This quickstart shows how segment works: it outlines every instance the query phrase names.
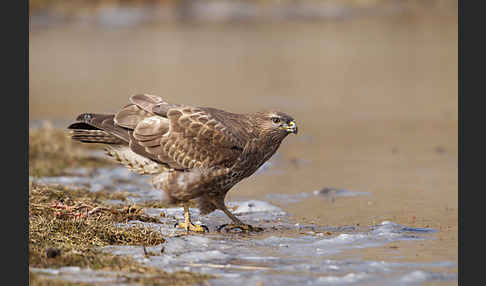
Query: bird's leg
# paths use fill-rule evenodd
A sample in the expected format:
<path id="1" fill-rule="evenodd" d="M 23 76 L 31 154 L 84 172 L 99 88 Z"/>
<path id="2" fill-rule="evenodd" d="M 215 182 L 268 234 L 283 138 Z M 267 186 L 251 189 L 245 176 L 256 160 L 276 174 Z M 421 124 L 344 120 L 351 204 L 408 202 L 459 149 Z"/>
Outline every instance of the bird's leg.
<path id="1" fill-rule="evenodd" d="M 230 224 L 225 224 L 218 227 L 218 231 L 219 231 L 223 228 L 225 228 L 227 232 L 233 229 L 239 229 L 243 231 L 251 231 L 258 232 L 263 231 L 263 228 L 257 227 L 252 226 L 244 223 L 228 210 L 224 204 L 224 203 L 219 202 L 215 204 L 218 206 L 219 210 L 220 209 L 234 222 Z"/>
<path id="2" fill-rule="evenodd" d="M 183 204 L 184 210 L 184 216 L 185 220 L 184 222 L 176 223 L 175 227 L 180 228 L 184 228 L 187 234 L 189 231 L 200 232 L 205 232 L 205 231 L 209 232 L 208 228 L 206 226 L 202 225 L 196 225 L 192 224 L 190 217 L 189 208 L 186 202 Z"/>

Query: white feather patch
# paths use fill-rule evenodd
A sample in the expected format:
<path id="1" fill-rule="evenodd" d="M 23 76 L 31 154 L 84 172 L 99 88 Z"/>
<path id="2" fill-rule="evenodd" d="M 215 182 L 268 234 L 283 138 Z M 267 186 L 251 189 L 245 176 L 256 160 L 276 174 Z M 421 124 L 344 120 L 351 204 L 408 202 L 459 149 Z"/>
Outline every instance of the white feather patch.
<path id="1" fill-rule="evenodd" d="M 166 167 L 136 153 L 131 150 L 128 146 L 123 146 L 120 145 L 116 146 L 107 146 L 105 150 L 107 155 L 119 163 L 123 165 L 132 171 L 141 174 L 158 174 L 162 172 L 167 171 Z"/>

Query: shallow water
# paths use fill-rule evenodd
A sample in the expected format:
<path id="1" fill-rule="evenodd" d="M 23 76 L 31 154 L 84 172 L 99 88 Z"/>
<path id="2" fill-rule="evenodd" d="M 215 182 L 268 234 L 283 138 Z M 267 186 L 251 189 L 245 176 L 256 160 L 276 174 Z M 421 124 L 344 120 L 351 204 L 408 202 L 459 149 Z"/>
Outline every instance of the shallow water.
<path id="1" fill-rule="evenodd" d="M 328 226 L 309 223 L 296 222 L 291 213 L 267 201 L 257 200 L 239 200 L 227 202 L 228 208 L 244 222 L 265 228 L 263 233 L 242 233 L 236 230 L 231 232 L 217 231 L 218 227 L 229 220 L 223 212 L 218 210 L 206 216 L 200 216 L 197 209 L 190 209 L 193 222 L 206 225 L 209 229 L 210 233 L 186 235 L 184 230 L 177 229 L 173 226 L 184 218 L 182 207 L 166 208 L 145 208 L 145 214 L 159 218 L 162 223 L 147 223 L 136 221 L 118 224 L 124 227 L 139 225 L 149 226 L 163 233 L 167 238 L 166 242 L 160 245 L 145 248 L 154 256 L 145 256 L 142 246 L 106 246 L 103 250 L 114 254 L 131 256 L 142 263 L 169 271 L 184 270 L 214 275 L 218 278 L 210 280 L 210 285 L 253 285 L 258 282 L 267 285 L 345 285 L 355 284 L 392 285 L 418 285 L 425 282 L 450 281 L 458 280 L 456 274 L 436 269 L 453 269 L 457 266 L 455 261 L 438 261 L 417 263 L 365 260 L 358 256 L 344 259 L 334 259 L 336 255 L 351 249 L 363 249 L 377 247 L 385 247 L 391 243 L 403 241 L 414 243 L 420 241 L 437 239 L 434 235 L 438 230 L 431 228 L 420 228 L 401 225 L 391 221 L 384 221 L 369 227 L 361 227 L 352 225 Z M 152 189 L 147 181 L 147 177 L 132 173 L 121 167 L 106 167 L 90 172 L 86 169 L 73 169 L 70 176 L 39 178 L 34 181 L 50 184 L 60 184 L 86 187 L 94 192 L 101 190 L 124 191 L 137 193 L 129 201 L 137 202 L 161 199 L 161 191 Z M 74 267 L 65 267 L 58 269 L 30 269 L 39 274 L 72 281 L 95 283 L 115 283 L 123 285 L 123 279 L 116 276 L 116 272 L 96 271 Z M 273 194 L 281 203 L 288 204 L 298 203 L 300 197 L 323 196 L 320 190 L 293 196 Z M 336 193 L 336 200 L 341 196 L 368 195 L 372 194 L 330 189 Z M 259 174 L 264 174 L 268 171 L 264 167 Z"/>
<path id="2" fill-rule="evenodd" d="M 260 280 L 265 285 L 281 285 L 283 281 L 287 285 L 338 285 L 359 282 L 372 282 L 378 285 L 384 285 L 394 281 L 401 285 L 414 285 L 428 281 L 453 280 L 458 279 L 455 275 L 433 271 L 437 267 L 456 267 L 455 262 L 446 261 L 429 263 L 394 263 L 382 261 L 367 261 L 359 259 L 336 260 L 328 259 L 330 255 L 352 248 L 374 247 L 397 241 L 413 241 L 432 238 L 428 234 L 436 231 L 432 229 L 418 229 L 410 228 L 391 222 L 383 222 L 367 230 L 344 227 L 340 229 L 311 225 L 297 226 L 288 222 L 281 218 L 277 221 L 271 219 L 271 212 L 259 214 L 261 219 L 270 221 L 269 223 L 257 224 L 268 228 L 275 227 L 281 231 L 267 230 L 264 235 L 234 235 L 220 234 L 177 236 L 170 238 L 163 245 L 147 248 L 158 255 L 146 258 L 141 247 L 111 246 L 104 249 L 117 254 L 129 255 L 144 263 L 171 271 L 176 270 L 187 270 L 220 276 L 211 281 L 211 285 L 253 285 Z M 217 221 L 216 214 L 209 220 L 201 218 L 201 222 L 210 226 Z M 259 221 L 242 214 L 241 218 L 256 225 Z M 173 231 L 160 228 L 169 235 Z M 304 232 L 296 235 L 295 231 Z M 331 231 L 332 235 L 324 234 Z"/>
<path id="3" fill-rule="evenodd" d="M 166 22 L 140 25 L 140 9 L 131 14 L 109 10 L 90 26 L 88 17 L 74 25 L 63 23 L 31 28 L 29 40 L 29 117 L 33 126 L 45 119 L 54 120 L 55 126 L 64 127 L 81 112 L 112 112 L 125 105 L 130 95 L 143 92 L 160 95 L 169 102 L 215 107 L 234 112 L 251 112 L 266 108 L 277 108 L 292 115 L 299 125 L 299 134 L 285 139 L 276 156 L 255 175 L 237 184 L 227 195 L 228 203 L 262 202 L 262 206 L 280 208 L 267 212 L 252 212 L 240 215 L 253 223 L 277 227 L 259 235 L 230 234 L 224 239 L 213 233 L 205 235 L 215 260 L 210 262 L 193 262 L 212 266 L 182 266 L 183 260 L 175 263 L 179 267 L 191 267 L 195 271 L 226 271 L 251 284 L 256 284 L 261 279 L 270 282 L 337 284 L 457 284 L 458 239 L 457 178 L 458 147 L 457 96 L 457 1 L 427 1 L 429 9 L 385 13 L 381 16 L 365 13 L 363 17 L 319 17 L 302 21 L 298 17 L 267 21 Z M 95 191 L 104 188 L 133 192 L 132 202 L 160 199 L 161 193 L 151 189 L 147 178 L 138 176 L 120 168 L 103 169 L 74 178 L 43 178 L 47 182 L 86 186 Z M 225 264 L 248 266 L 251 260 L 233 261 L 238 254 L 217 246 L 225 239 L 260 267 L 270 262 L 272 269 L 221 268 Z M 199 219 L 213 230 L 228 220 L 216 213 Z M 302 258 L 276 243 L 270 247 L 270 237 L 290 240 L 288 244 L 304 251 Z M 311 268 L 300 277 L 283 266 L 307 265 Z M 354 3 L 402 3 L 415 1 L 347 1 Z M 208 7 L 205 16 L 220 10 L 222 6 Z M 119 16 L 129 17 L 128 25 L 120 25 Z M 183 238 L 174 238 L 168 244 L 182 244 Z M 227 255 L 229 260 L 217 261 L 218 254 Z M 172 232 L 168 221 L 161 229 Z M 374 270 L 369 264 L 382 265 L 381 270 Z M 166 210 L 148 210 L 153 215 Z M 180 217 L 180 209 L 169 210 Z M 318 236 L 319 231 L 333 233 Z M 318 241 L 331 247 L 317 246 Z M 197 250 L 187 253 L 197 257 Z M 387 227 L 394 230 L 384 235 Z"/>

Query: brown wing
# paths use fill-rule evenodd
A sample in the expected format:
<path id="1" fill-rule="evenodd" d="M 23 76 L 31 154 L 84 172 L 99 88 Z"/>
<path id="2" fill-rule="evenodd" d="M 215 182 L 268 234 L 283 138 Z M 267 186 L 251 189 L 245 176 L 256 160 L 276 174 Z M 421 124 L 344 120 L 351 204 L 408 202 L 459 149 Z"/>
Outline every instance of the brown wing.
<path id="1" fill-rule="evenodd" d="M 244 128 L 240 126 L 245 123 L 239 115 L 210 108 L 201 108 L 167 103 L 160 98 L 152 95 L 135 95 L 130 98 L 132 104 L 128 105 L 115 115 L 116 124 L 133 130 L 130 134 L 130 147 L 134 152 L 166 164 L 175 169 L 190 169 L 196 167 L 202 168 L 219 167 L 227 167 L 232 165 L 240 155 L 245 144 Z"/>

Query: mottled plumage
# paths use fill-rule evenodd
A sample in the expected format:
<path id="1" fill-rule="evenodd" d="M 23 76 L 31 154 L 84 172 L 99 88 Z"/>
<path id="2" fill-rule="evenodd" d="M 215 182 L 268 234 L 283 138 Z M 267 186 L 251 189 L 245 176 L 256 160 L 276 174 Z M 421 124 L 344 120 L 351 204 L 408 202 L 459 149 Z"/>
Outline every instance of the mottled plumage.
<path id="1" fill-rule="evenodd" d="M 69 126 L 72 138 L 81 142 L 102 143 L 107 144 L 107 155 L 137 173 L 153 175 L 152 182 L 154 187 L 161 189 L 165 192 L 170 203 L 183 203 L 194 199 L 203 215 L 222 208 L 234 221 L 234 217 L 228 212 L 224 205 L 225 195 L 235 184 L 252 174 L 275 153 L 283 139 L 290 133 L 298 133 L 293 118 L 281 112 L 269 111 L 246 114 L 236 114 L 209 107 L 196 107 L 180 104 L 171 104 L 154 95 L 140 94 L 129 97 L 131 102 L 115 114 L 95 114 L 87 113 L 79 115 L 74 123 Z"/>

